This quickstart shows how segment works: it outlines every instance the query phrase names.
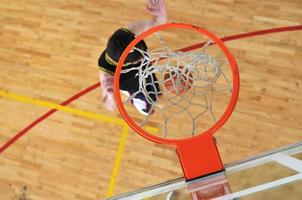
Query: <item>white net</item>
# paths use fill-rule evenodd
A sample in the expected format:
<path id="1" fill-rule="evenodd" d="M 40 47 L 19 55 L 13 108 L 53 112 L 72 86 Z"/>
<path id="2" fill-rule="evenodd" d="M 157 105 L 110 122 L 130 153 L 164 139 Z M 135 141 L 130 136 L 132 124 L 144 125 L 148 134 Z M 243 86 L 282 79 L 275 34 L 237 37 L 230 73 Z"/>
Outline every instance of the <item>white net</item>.
<path id="1" fill-rule="evenodd" d="M 137 120 L 138 125 L 143 126 L 150 122 L 157 125 L 161 130 L 160 137 L 171 138 L 185 137 L 183 136 L 177 136 L 173 133 L 185 126 L 186 137 L 194 135 L 202 131 L 199 129 L 206 129 L 215 123 L 224 110 L 227 104 L 226 100 L 221 100 L 222 98 L 229 100 L 232 93 L 232 85 L 230 81 L 230 72 L 229 67 L 224 67 L 226 64 L 224 57 L 221 58 L 212 56 L 206 50 L 214 43 L 211 41 L 206 42 L 203 47 L 197 50 L 188 52 L 174 51 L 169 47 L 159 33 L 156 33 L 162 47 L 147 52 L 136 48 L 142 55 L 143 59 L 140 65 L 135 67 L 125 69 L 121 71 L 121 74 L 125 74 L 135 70 L 138 79 L 139 89 L 133 93 L 124 101 L 124 105 L 132 103 L 140 96 L 144 96 L 149 107 L 147 115 L 142 120 Z M 133 118 L 137 118 L 134 113 Z M 215 104 L 216 110 L 214 109 Z"/>

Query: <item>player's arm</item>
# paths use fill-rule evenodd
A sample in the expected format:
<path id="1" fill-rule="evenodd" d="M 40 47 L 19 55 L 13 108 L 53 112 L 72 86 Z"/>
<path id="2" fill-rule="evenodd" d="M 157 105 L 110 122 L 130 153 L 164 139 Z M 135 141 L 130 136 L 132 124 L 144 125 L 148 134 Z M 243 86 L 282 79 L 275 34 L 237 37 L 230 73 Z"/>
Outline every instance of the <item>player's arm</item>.
<path id="1" fill-rule="evenodd" d="M 167 10 L 165 0 L 147 0 L 147 8 L 148 12 L 152 15 L 152 18 L 148 20 L 142 20 L 136 21 L 128 25 L 128 29 L 134 33 L 138 35 L 147 30 L 157 25 L 163 24 L 167 22 Z"/>
<path id="2" fill-rule="evenodd" d="M 114 76 L 103 71 L 99 70 L 99 79 L 101 86 L 102 97 L 102 101 L 105 105 L 106 108 L 111 111 L 114 111 L 116 107 L 114 96 L 114 90 L 113 86 L 114 82 Z"/>

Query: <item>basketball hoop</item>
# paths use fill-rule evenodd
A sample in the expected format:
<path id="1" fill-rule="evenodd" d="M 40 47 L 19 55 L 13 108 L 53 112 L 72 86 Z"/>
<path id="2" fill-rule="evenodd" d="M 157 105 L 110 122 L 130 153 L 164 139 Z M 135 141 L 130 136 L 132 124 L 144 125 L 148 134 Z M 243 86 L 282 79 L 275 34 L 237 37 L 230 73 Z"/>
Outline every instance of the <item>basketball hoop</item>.
<path id="1" fill-rule="evenodd" d="M 202 176 L 222 171 L 224 170 L 223 164 L 220 157 L 213 134 L 225 123 L 230 116 L 236 104 L 239 92 L 239 74 L 236 62 L 232 54 L 220 39 L 208 31 L 198 27 L 187 24 L 177 23 L 172 23 L 155 27 L 145 32 L 138 36 L 131 42 L 122 55 L 118 63 L 115 74 L 114 87 L 115 96 L 118 108 L 122 116 L 132 129 L 142 136 L 154 142 L 161 144 L 166 144 L 175 146 L 181 163 L 185 178 L 189 180 Z M 192 52 L 173 51 L 161 36 L 160 31 L 166 31 L 171 29 L 186 30 L 197 32 L 202 37 L 207 37 L 203 47 L 200 50 Z M 125 102 L 122 101 L 120 93 L 120 78 L 121 74 L 127 73 L 133 70 L 137 70 L 137 76 L 139 76 L 139 90 L 131 95 Z M 148 102 L 151 106 L 151 110 L 142 123 L 138 123 L 135 115 L 130 115 L 128 110 L 125 105 L 133 100 L 138 93 L 143 94 Z M 182 137 L 170 138 L 168 130 L 171 126 L 169 123 L 173 117 L 182 115 L 187 117 L 192 122 L 183 122 L 183 125 L 191 124 L 192 129 L 187 131 L 191 135 Z M 135 45 L 140 41 L 155 33 L 158 37 L 162 47 L 147 52 L 136 48 Z M 143 129 L 143 125 L 149 122 L 153 115 L 161 116 L 163 129 L 163 135 L 155 135 Z M 143 59 L 140 66 L 134 69 L 130 68 L 122 69 L 123 64 L 129 53 L 134 49 L 138 51 L 142 54 Z M 216 57 L 207 52 L 208 46 L 213 46 L 223 53 L 225 60 Z M 208 127 L 201 130 L 199 126 L 202 122 L 197 121 L 205 115 L 210 116 L 208 120 Z M 216 105 L 221 111 L 217 117 L 214 110 Z M 219 102 L 223 99 L 227 99 L 225 105 L 220 106 Z M 181 127 L 182 125 L 177 122 L 171 125 Z M 218 93 L 222 97 L 216 97 Z M 228 68 L 223 66 L 228 64 Z M 176 133 L 177 129 L 172 131 Z M 155 117 L 157 121 L 159 117 Z M 228 69 L 230 73 L 227 74 Z"/>

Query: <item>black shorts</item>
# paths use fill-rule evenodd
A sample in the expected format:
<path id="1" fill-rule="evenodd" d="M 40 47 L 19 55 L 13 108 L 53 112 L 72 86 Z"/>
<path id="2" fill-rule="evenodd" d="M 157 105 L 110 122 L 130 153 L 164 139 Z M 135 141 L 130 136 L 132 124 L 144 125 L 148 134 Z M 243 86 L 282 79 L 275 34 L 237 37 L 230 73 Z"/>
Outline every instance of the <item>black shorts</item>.
<path id="1" fill-rule="evenodd" d="M 133 94 L 139 91 L 139 73 L 138 69 L 141 65 L 141 63 L 136 63 L 138 64 L 129 65 L 122 68 L 124 69 L 137 68 L 137 70 L 132 70 L 127 73 L 121 73 L 120 76 L 120 90 L 123 90 L 128 92 L 131 94 Z M 101 55 L 98 62 L 99 68 L 101 70 L 114 76 L 116 68 L 116 64 L 115 66 L 114 63 L 110 62 L 110 60 L 106 59 L 106 51 L 104 51 Z M 155 74 L 151 74 L 153 75 L 146 78 L 146 80 L 147 85 L 146 89 L 149 96 L 155 101 L 157 100 L 155 93 L 160 91 L 159 88 Z"/>

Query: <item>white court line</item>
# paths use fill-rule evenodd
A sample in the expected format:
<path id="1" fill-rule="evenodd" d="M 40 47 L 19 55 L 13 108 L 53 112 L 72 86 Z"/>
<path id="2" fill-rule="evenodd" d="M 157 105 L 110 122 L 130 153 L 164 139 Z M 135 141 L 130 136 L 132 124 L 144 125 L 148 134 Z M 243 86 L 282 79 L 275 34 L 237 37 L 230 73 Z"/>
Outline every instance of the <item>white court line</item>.
<path id="1" fill-rule="evenodd" d="M 275 181 L 260 185 L 247 189 L 241 191 L 226 195 L 221 197 L 215 198 L 215 200 L 227 200 L 244 196 L 258 192 L 273 188 L 279 186 L 296 181 L 302 179 L 302 173 L 299 174 L 291 176 Z"/>
<path id="2" fill-rule="evenodd" d="M 302 173 L 302 161 L 298 159 L 292 157 L 279 153 L 280 154 L 276 154 L 270 158 L 277 162 L 294 170 L 298 172 Z"/>

